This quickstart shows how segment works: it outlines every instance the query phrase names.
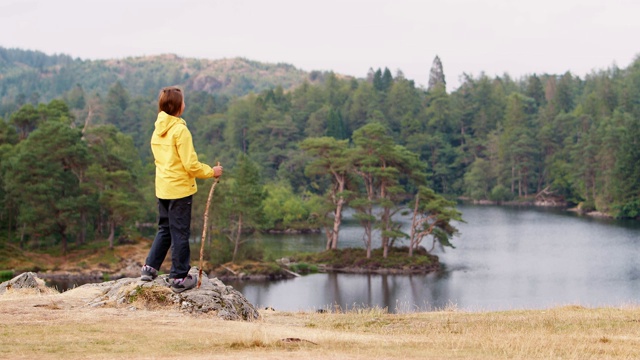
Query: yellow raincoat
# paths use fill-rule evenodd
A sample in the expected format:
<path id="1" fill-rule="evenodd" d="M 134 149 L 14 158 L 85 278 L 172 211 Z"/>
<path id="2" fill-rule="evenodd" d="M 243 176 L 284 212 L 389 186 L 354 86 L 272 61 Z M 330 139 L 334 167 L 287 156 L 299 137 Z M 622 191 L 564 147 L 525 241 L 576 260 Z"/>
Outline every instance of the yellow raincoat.
<path id="1" fill-rule="evenodd" d="M 155 186 L 157 199 L 177 199 L 186 197 L 197 192 L 196 178 L 213 178 L 213 171 L 210 166 L 199 162 L 193 145 L 191 133 L 188 129 L 184 120 L 161 111 L 158 115 L 151 141 L 151 148 L 155 159 L 156 171 Z"/>

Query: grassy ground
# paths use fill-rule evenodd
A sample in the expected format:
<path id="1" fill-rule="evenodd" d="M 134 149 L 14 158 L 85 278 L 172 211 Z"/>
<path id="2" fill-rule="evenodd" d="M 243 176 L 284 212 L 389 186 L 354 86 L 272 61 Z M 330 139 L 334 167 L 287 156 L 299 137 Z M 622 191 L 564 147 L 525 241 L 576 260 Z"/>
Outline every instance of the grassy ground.
<path id="1" fill-rule="evenodd" d="M 30 295 L 9 293 L 0 297 L 0 358 L 9 359 L 163 359 L 416 359 L 640 359 L 640 307 L 586 309 L 576 305 L 539 311 L 467 312 L 453 310 L 423 313 L 389 314 L 379 309 L 354 310 L 344 313 L 292 313 L 263 310 L 261 320 L 253 322 L 224 321 L 212 316 L 195 317 L 171 308 L 146 308 L 124 305 L 120 307 L 92 308 L 84 307 L 85 300 L 93 295 L 80 288 L 58 295 Z"/>

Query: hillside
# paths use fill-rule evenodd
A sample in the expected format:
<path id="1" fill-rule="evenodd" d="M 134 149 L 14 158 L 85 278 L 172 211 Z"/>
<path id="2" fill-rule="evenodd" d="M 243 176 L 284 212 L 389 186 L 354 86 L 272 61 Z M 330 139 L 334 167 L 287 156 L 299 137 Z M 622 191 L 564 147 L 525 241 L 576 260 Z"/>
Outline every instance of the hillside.
<path id="1" fill-rule="evenodd" d="M 132 96 L 155 96 L 159 88 L 170 84 L 184 86 L 187 91 L 202 91 L 219 96 L 234 97 L 281 86 L 285 89 L 292 88 L 311 78 L 318 79 L 319 72 L 310 73 L 300 70 L 289 64 L 270 64 L 239 58 L 211 60 L 205 59 L 183 58 L 173 54 L 169 54 L 118 59 L 90 60 L 74 59 L 67 55 L 48 55 L 38 51 L 0 48 L 0 116 L 5 116 L 13 108 L 6 108 L 15 103 L 34 102 L 47 102 L 68 92 L 79 84 L 86 93 L 105 95 L 114 82 L 119 81 Z"/>

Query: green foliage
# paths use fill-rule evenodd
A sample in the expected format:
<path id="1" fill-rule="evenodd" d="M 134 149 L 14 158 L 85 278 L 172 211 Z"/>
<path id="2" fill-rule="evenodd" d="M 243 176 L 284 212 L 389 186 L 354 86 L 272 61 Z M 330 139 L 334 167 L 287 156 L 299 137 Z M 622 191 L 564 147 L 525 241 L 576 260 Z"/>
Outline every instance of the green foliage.
<path id="1" fill-rule="evenodd" d="M 265 221 L 265 227 L 269 229 L 278 229 L 282 230 L 292 228 L 297 228 L 301 226 L 305 226 L 310 214 L 308 206 L 303 199 L 295 194 L 289 185 L 280 183 L 268 184 L 265 188 L 267 194 L 262 204 Z"/>
<path id="2" fill-rule="evenodd" d="M 207 259 L 214 267 L 227 263 L 232 261 L 233 253 L 233 244 L 225 238 L 220 236 L 217 236 L 212 239 L 211 245 L 208 252 Z"/>
<path id="3" fill-rule="evenodd" d="M 234 176 L 235 181 L 231 187 L 230 192 L 234 198 L 232 202 L 234 208 L 232 212 L 243 214 L 244 226 L 248 228 L 260 228 L 263 222 L 263 211 L 262 204 L 266 196 L 260 174 L 260 170 L 258 165 L 242 154 L 238 161 L 237 170 Z"/>
<path id="4" fill-rule="evenodd" d="M 403 209 L 423 184 L 448 197 L 466 195 L 474 199 L 502 201 L 528 199 L 542 192 L 569 203 L 623 217 L 637 217 L 640 180 L 638 140 L 640 136 L 640 57 L 626 69 L 614 68 L 595 72 L 582 79 L 571 74 L 534 74 L 515 81 L 507 75 L 496 77 L 463 75 L 461 87 L 449 93 L 440 84 L 421 89 L 399 71 L 394 78 L 388 68 L 372 70 L 366 80 L 353 79 L 329 72 L 308 74 L 285 64 L 263 64 L 244 59 L 212 61 L 182 58 L 172 55 L 114 60 L 88 61 L 0 47 L 0 168 L 0 229 L 7 231 L 8 242 L 22 241 L 21 245 L 40 247 L 97 240 L 130 232 L 136 221 L 155 221 L 154 167 L 148 144 L 156 114 L 158 89 L 169 84 L 185 88 L 187 109 L 183 116 L 191 129 L 200 160 L 209 164 L 222 161 L 226 171 L 215 197 L 212 230 L 218 237 L 235 231 L 243 242 L 265 228 L 324 227 L 333 231 L 338 203 L 358 209 L 356 216 L 370 233 L 378 229 L 384 238 L 383 247 L 402 235 L 392 220 L 393 213 Z M 207 193 L 201 189 L 194 203 L 194 213 L 202 213 Z M 442 63 L 434 60 L 434 83 L 443 84 Z M 194 216 L 194 228 L 202 226 Z"/>
<path id="5" fill-rule="evenodd" d="M 347 188 L 347 182 L 353 169 L 353 163 L 348 151 L 348 140 L 337 140 L 331 137 L 312 138 L 303 141 L 300 146 L 310 158 L 305 168 L 305 174 L 311 178 L 320 180 L 318 184 L 313 183 L 315 189 L 324 194 L 324 198 L 316 197 L 313 202 L 310 211 L 316 224 L 323 227 L 327 236 L 327 248 L 337 248 L 340 224 L 342 220 L 342 212 L 352 197 L 351 193 Z M 320 184 L 324 184 L 327 188 L 320 188 Z"/>
<path id="6" fill-rule="evenodd" d="M 25 104 L 27 105 L 22 106 L 18 111 L 11 115 L 11 122 L 16 128 L 20 138 L 22 140 L 26 139 L 30 132 L 34 130 L 38 123 L 40 119 L 38 112 L 34 106 L 30 104 Z"/>
<path id="7" fill-rule="evenodd" d="M 143 216 L 143 197 L 137 185 L 141 166 L 131 137 L 118 132 L 114 126 L 99 126 L 90 129 L 85 134 L 85 139 L 90 145 L 89 149 L 92 155 L 93 163 L 86 169 L 86 176 L 88 183 L 85 188 L 88 197 L 96 199 L 102 211 L 101 212 L 109 226 L 109 239 L 110 247 L 113 247 L 116 228 L 124 226 L 128 223 L 134 222 Z M 90 204 L 82 203 L 87 207 L 81 210 L 88 210 Z"/>
<path id="8" fill-rule="evenodd" d="M 76 205 L 81 194 L 80 187 L 83 171 L 89 162 L 87 146 L 81 139 L 80 132 L 62 123 L 46 121 L 24 141 L 17 145 L 16 155 L 10 159 L 5 180 L 8 194 L 18 206 L 18 222 L 22 224 L 26 233 L 35 238 L 50 238 L 56 242 L 60 240 L 65 250 L 70 228 L 79 220 Z"/>
<path id="9" fill-rule="evenodd" d="M 386 269 L 386 270 L 393 269 L 409 272 L 413 270 L 418 271 L 424 271 L 424 269 L 437 270 L 439 266 L 437 257 L 429 254 L 423 250 L 416 251 L 415 256 L 409 256 L 406 248 L 394 248 L 390 249 L 388 256 L 384 257 L 382 248 L 373 250 L 371 256 L 367 258 L 367 253 L 365 249 L 355 248 L 346 248 L 344 249 L 337 249 L 311 254 L 302 254 L 297 256 L 292 260 L 298 263 L 309 264 L 310 269 L 312 265 L 323 265 L 330 266 L 336 269 L 347 268 L 362 268 L 371 270 Z"/>
<path id="10" fill-rule="evenodd" d="M 254 240 L 244 245 L 240 248 L 238 253 L 236 256 L 236 260 L 260 261 L 264 259 L 264 248 L 261 244 L 259 240 Z"/>
<path id="11" fill-rule="evenodd" d="M 498 184 L 491 189 L 491 193 L 489 197 L 489 199 L 493 201 L 500 202 L 509 201 L 513 199 L 513 195 L 511 191 L 504 186 L 500 184 Z"/>
<path id="12" fill-rule="evenodd" d="M 439 57 L 440 56 L 436 56 L 433 61 L 430 73 L 428 84 L 428 90 L 432 90 L 437 86 L 441 86 L 446 89 L 446 83 L 442 63 Z"/>
<path id="13" fill-rule="evenodd" d="M 250 240 L 250 235 L 263 228 L 264 224 L 263 202 L 266 196 L 264 188 L 261 182 L 260 169 L 257 164 L 241 153 L 238 161 L 236 170 L 228 175 L 224 175 L 223 183 L 219 189 L 215 201 L 215 211 L 214 216 L 218 227 L 229 230 L 225 235 L 233 245 L 233 252 L 232 261 L 238 260 L 239 251 L 242 244 Z"/>
<path id="14" fill-rule="evenodd" d="M 15 145 L 18 141 L 18 135 L 15 128 L 7 123 L 0 117 L 0 145 L 8 144 L 9 145 Z"/>
<path id="15" fill-rule="evenodd" d="M 132 129 L 131 119 L 125 115 L 130 100 L 127 92 L 120 81 L 118 81 L 112 86 L 111 86 L 107 94 L 105 110 L 105 115 L 109 122 L 109 123 L 114 125 L 121 131 L 130 132 Z"/>
<path id="16" fill-rule="evenodd" d="M 463 178 L 464 173 L 459 152 L 461 140 L 457 130 L 460 126 L 452 108 L 452 102 L 442 86 L 437 86 L 428 93 L 428 105 L 425 110 L 426 132 L 426 145 L 421 146 L 421 158 L 428 163 L 431 174 L 432 186 L 436 191 L 444 193 L 458 193 L 461 185 L 455 180 Z"/>
<path id="17" fill-rule="evenodd" d="M 461 214 L 455 207 L 456 203 L 448 200 L 442 196 L 437 194 L 429 187 L 421 186 L 416 196 L 410 237 L 409 254 L 412 255 L 418 249 L 424 238 L 428 237 L 432 237 L 434 246 L 437 244 L 443 247 L 455 248 L 450 241 L 454 236 L 458 235 L 458 229 L 454 226 L 454 222 L 463 222 Z"/>
<path id="18" fill-rule="evenodd" d="M 626 203 L 617 207 L 616 206 L 617 213 L 617 217 L 622 218 L 632 218 L 636 219 L 640 218 L 640 199 L 635 199 Z"/>
<path id="19" fill-rule="evenodd" d="M 14 271 L 12 270 L 0 270 L 0 282 L 3 282 L 12 279 L 14 276 Z"/>
<path id="20" fill-rule="evenodd" d="M 69 242 L 84 243 L 90 228 L 103 230 L 91 224 L 108 225 L 112 244 L 116 231 L 139 220 L 142 207 L 142 198 L 136 185 L 140 168 L 140 162 L 130 137 L 124 135 L 112 127 L 90 127 L 85 134 L 70 126 L 71 113 L 67 105 L 58 99 L 46 104 L 39 104 L 37 108 L 38 118 L 37 127 L 24 133 L 27 137 L 3 154 L 1 165 L 4 192 L 0 192 L 6 209 L 11 214 L 8 218 L 9 231 L 20 232 L 21 247 L 29 243 L 46 246 L 60 244 L 64 253 Z M 25 105 L 23 109 L 29 109 L 31 105 Z"/>
<path id="21" fill-rule="evenodd" d="M 40 100 L 46 102 L 66 94 L 69 105 L 74 109 L 82 105 L 82 96 L 77 92 L 80 87 L 85 94 L 99 94 L 104 97 L 118 80 L 124 88 L 138 96 L 155 98 L 160 88 L 169 85 L 183 86 L 188 93 L 204 89 L 223 97 L 236 97 L 277 87 L 288 89 L 298 85 L 309 78 L 309 74 L 288 64 L 267 64 L 241 58 L 212 60 L 182 58 L 175 55 L 163 55 L 111 60 L 89 60 L 73 59 L 67 55 L 45 55 L 44 53 L 17 49 L 8 49 L 0 47 L 0 73 L 0 86 L 3 90 L 0 96 L 0 116 L 5 116 L 25 103 L 11 104 L 20 93 L 24 99 L 35 96 L 34 106 Z M 319 76 L 317 82 L 323 77 Z"/>
<path id="22" fill-rule="evenodd" d="M 596 211 L 597 209 L 596 205 L 594 200 L 587 200 L 578 204 L 578 208 L 583 212 L 587 212 Z"/>
<path id="23" fill-rule="evenodd" d="M 535 73 L 530 77 L 529 77 L 527 82 L 526 87 L 525 95 L 533 99 L 534 99 L 536 107 L 539 108 L 545 105 L 546 101 L 544 88 L 542 82 L 539 77 Z"/>
<path id="24" fill-rule="evenodd" d="M 339 111 L 335 111 L 332 107 L 329 112 L 327 121 L 326 130 L 326 135 L 335 138 L 339 140 L 347 138 L 346 126 L 342 117 Z"/>
<path id="25" fill-rule="evenodd" d="M 488 199 L 492 185 L 495 181 L 495 176 L 493 176 L 491 167 L 489 162 L 481 158 L 477 158 L 470 166 L 464 176 L 465 192 L 470 198 L 477 200 Z"/>
<path id="26" fill-rule="evenodd" d="M 500 137 L 500 143 L 499 158 L 502 165 L 501 173 L 503 178 L 509 182 L 512 189 L 518 188 L 518 196 L 528 196 L 531 182 L 531 171 L 535 166 L 536 157 L 538 152 L 533 135 L 530 112 L 533 105 L 533 99 L 524 97 L 522 94 L 514 93 L 508 97 L 504 121 L 504 127 Z"/>

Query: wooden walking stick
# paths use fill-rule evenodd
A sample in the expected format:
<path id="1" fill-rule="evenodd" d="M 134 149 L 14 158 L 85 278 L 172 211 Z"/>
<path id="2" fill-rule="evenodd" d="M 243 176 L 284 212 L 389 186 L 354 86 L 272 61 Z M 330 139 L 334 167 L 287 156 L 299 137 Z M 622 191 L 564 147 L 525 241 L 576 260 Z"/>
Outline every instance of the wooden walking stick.
<path id="1" fill-rule="evenodd" d="M 203 263 L 204 245 L 207 231 L 209 210 L 212 197 L 216 186 L 219 181 L 219 177 L 214 177 L 214 181 L 211 187 L 206 204 L 205 208 L 203 226 L 203 230 L 201 240 L 200 254 L 199 263 L 199 270 L 197 288 L 198 289 L 200 288 L 202 280 Z M 217 166 L 220 166 L 220 162 L 217 162 Z"/>

